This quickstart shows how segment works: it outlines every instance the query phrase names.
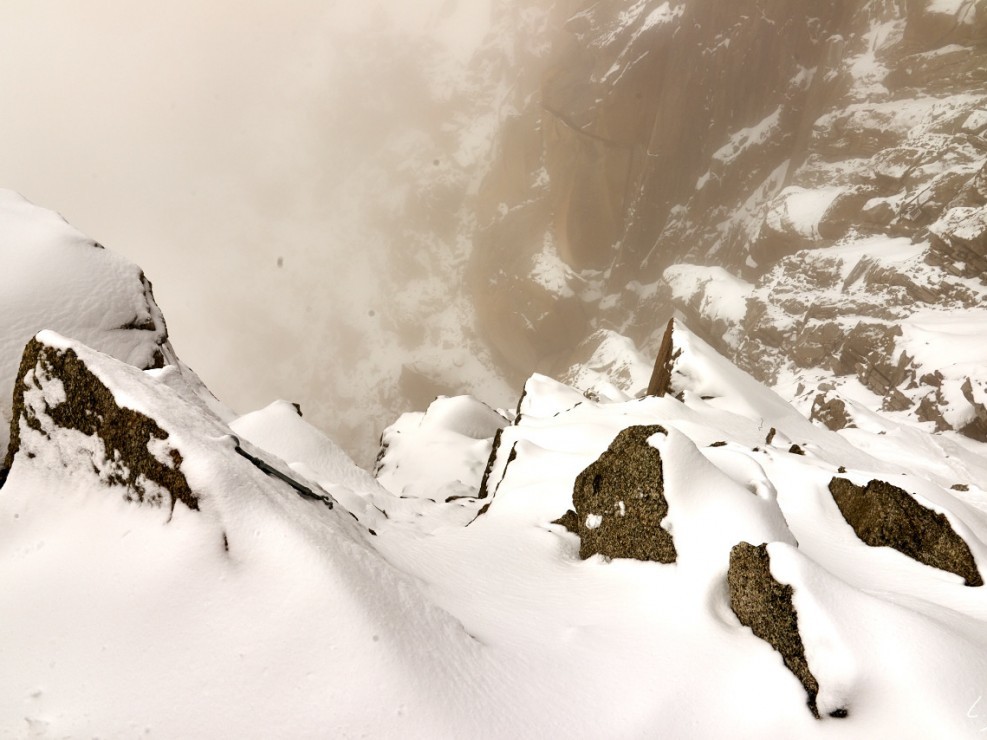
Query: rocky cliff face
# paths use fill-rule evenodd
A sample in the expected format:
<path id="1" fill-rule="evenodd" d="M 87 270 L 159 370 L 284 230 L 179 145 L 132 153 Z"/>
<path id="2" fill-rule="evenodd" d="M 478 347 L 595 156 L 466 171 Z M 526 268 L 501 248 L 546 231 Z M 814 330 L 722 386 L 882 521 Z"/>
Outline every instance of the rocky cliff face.
<path id="1" fill-rule="evenodd" d="M 852 399 L 983 438 L 983 391 L 971 370 L 953 372 L 918 360 L 905 323 L 962 309 L 971 321 L 982 319 L 987 248 L 987 4 L 981 0 L 850 0 L 823 2 L 640 1 L 635 3 L 557 3 L 551 48 L 516 87 L 517 113 L 501 131 L 498 161 L 479 194 L 486 207 L 472 261 L 480 322 L 508 364 L 523 362 L 554 374 L 568 366 L 573 348 L 598 329 L 616 329 L 654 351 L 666 316 L 673 308 L 714 345 L 806 407 L 835 400 L 847 383 L 829 377 L 853 379 Z M 507 357 L 507 337 L 519 338 L 526 352 Z M 947 391 L 937 373 L 954 378 Z M 684 279 L 682 263 L 697 266 Z"/>

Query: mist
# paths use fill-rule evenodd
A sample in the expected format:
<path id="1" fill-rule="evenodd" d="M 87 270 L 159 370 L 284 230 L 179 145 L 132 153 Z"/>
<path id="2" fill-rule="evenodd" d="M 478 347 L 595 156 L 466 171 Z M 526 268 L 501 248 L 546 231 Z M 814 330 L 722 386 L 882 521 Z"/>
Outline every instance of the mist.
<path id="1" fill-rule="evenodd" d="M 282 397 L 297 403 L 363 461 L 381 430 L 372 414 L 360 416 L 367 395 L 397 377 L 403 356 L 386 351 L 402 327 L 388 318 L 403 315 L 417 331 L 465 320 L 438 299 L 442 291 L 424 253 L 436 249 L 455 263 L 468 248 L 451 223 L 422 223 L 408 227 L 409 202 L 422 197 L 418 172 L 430 167 L 440 187 L 429 194 L 431 212 L 457 219 L 476 158 L 489 145 L 494 128 L 488 124 L 467 137 L 479 154 L 462 152 L 464 118 L 455 121 L 452 94 L 486 32 L 491 11 L 487 1 L 453 2 L 257 2 L 16 2 L 0 7 L 0 91 L 5 105 L 0 127 L 2 184 L 55 211 L 98 241 L 141 265 L 152 282 L 177 352 L 224 402 L 243 413 Z M 400 279 L 419 280 L 422 289 L 401 297 Z M 422 245 L 429 232 L 449 243 Z"/>

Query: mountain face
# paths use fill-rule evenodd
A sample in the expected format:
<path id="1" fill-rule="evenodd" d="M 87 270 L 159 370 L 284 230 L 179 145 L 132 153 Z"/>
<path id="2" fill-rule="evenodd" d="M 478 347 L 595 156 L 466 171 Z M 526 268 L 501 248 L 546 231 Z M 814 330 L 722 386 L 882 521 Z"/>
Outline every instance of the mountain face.
<path id="1" fill-rule="evenodd" d="M 375 418 L 400 399 L 422 401 L 385 428 L 373 472 L 363 469 L 287 400 L 239 416 L 221 403 L 176 355 L 143 271 L 14 193 L 0 192 L 0 443 L 0 737 L 475 737 L 973 737 L 987 728 L 987 590 L 987 325 L 984 268 L 985 174 L 984 3 L 965 0 L 890 2 L 544 2 L 494 4 L 494 33 L 450 95 L 451 110 L 478 110 L 479 92 L 499 95 L 497 147 L 489 162 L 473 148 L 436 161 L 430 138 L 389 136 L 385 147 L 410 156 L 400 199 L 378 205 L 384 221 L 417 215 L 404 229 L 409 249 L 380 278 L 396 298 L 367 333 L 374 351 L 350 367 L 352 407 L 339 410 L 340 426 L 376 436 Z M 517 406 L 502 410 L 467 395 L 434 395 L 459 384 L 483 391 L 523 374 Z M 352 198 L 372 190 L 377 164 L 354 174 Z M 446 314 L 414 335 L 415 305 Z M 471 190 L 470 167 L 481 164 L 486 177 Z M 359 325 L 326 335 L 341 344 Z M 462 128 L 445 146 L 465 147 Z"/>
<path id="2" fill-rule="evenodd" d="M 481 325 L 506 366 L 520 371 L 533 366 L 557 375 L 595 349 L 599 330 L 616 330 L 655 351 L 664 317 L 673 307 L 704 337 L 755 375 L 832 425 L 854 422 L 833 410 L 858 404 L 983 439 L 985 422 L 982 335 L 987 240 L 987 70 L 987 4 L 981 1 L 663 2 L 644 0 L 634 3 L 556 4 L 557 32 L 528 76 L 518 80 L 516 114 L 502 128 L 494 164 L 479 193 L 487 209 L 472 256 L 473 284 Z M 967 346 L 964 367 L 941 368 L 929 355 L 932 347 L 953 339 Z"/>

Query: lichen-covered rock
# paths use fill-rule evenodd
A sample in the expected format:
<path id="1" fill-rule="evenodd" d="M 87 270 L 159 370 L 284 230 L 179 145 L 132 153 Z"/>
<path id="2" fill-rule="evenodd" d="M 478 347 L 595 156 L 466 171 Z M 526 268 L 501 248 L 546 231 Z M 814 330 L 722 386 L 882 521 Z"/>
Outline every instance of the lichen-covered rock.
<path id="1" fill-rule="evenodd" d="M 577 477 L 573 490 L 573 504 L 575 512 L 568 512 L 558 522 L 580 536 L 580 557 L 584 559 L 600 553 L 608 558 L 623 558 L 670 563 L 677 559 L 672 535 L 660 525 L 668 512 L 668 505 L 663 492 L 662 462 L 659 451 L 648 443 L 648 439 L 656 434 L 665 434 L 666 430 L 659 425 L 645 426 L 631 426 L 620 432 L 606 451 Z"/>
<path id="2" fill-rule="evenodd" d="M 863 542 L 872 547 L 890 547 L 913 559 L 930 566 L 956 574 L 963 578 L 966 586 L 982 586 L 983 581 L 968 545 L 954 530 L 945 516 L 921 505 L 907 491 L 880 480 L 871 480 L 866 487 L 856 485 L 847 479 L 834 477 L 829 484 L 829 489 L 844 518 Z"/>
<path id="3" fill-rule="evenodd" d="M 816 700 L 819 690 L 819 684 L 809 667 L 798 625 L 798 616 L 792 601 L 793 587 L 776 581 L 770 572 L 770 559 L 765 543 L 757 546 L 742 541 L 731 549 L 727 579 L 731 609 L 743 625 L 750 627 L 755 635 L 768 643 L 781 654 L 785 665 L 801 682 L 807 694 L 807 704 L 814 717 L 819 718 Z"/>
<path id="4" fill-rule="evenodd" d="M 108 486 L 121 488 L 127 500 L 173 508 L 178 501 L 193 510 L 198 510 L 198 499 L 182 471 L 183 455 L 167 443 L 169 435 L 151 417 L 120 405 L 110 390 L 86 366 L 73 349 L 55 347 L 34 338 L 25 347 L 14 390 L 10 440 L 0 477 L 0 482 L 5 480 L 18 455 L 35 456 L 55 454 L 64 467 L 87 466 Z M 75 440 L 70 446 L 52 442 L 52 436 L 70 434 Z M 24 445 L 25 435 L 32 439 Z"/>

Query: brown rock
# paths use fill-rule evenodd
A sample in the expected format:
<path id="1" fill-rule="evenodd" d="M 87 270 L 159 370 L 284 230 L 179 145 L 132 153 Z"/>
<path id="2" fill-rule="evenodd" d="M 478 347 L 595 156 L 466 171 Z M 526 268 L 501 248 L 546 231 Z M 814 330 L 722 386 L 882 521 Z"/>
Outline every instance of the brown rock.
<path id="1" fill-rule="evenodd" d="M 181 471 L 183 457 L 177 449 L 153 452 L 149 451 L 149 444 L 167 440 L 169 435 L 148 416 L 118 405 L 112 393 L 86 366 L 71 349 L 58 349 L 44 344 L 34 338 L 25 347 L 14 391 L 10 440 L 0 479 L 5 480 L 8 472 L 17 461 L 21 446 L 21 423 L 45 436 L 51 433 L 51 427 L 76 430 L 84 435 L 99 438 L 105 451 L 104 460 L 92 459 L 92 467 L 107 484 L 125 487 L 127 500 L 174 507 L 178 500 L 193 510 L 198 510 L 198 499 Z M 28 382 L 37 387 L 58 380 L 64 390 L 64 400 L 52 406 L 44 397 L 30 405 L 25 398 Z M 171 497 L 167 502 L 161 499 L 161 489 Z M 78 455 L 92 455 L 86 450 L 80 449 Z"/>
<path id="2" fill-rule="evenodd" d="M 882 193 L 873 186 L 867 186 L 857 186 L 840 193 L 832 202 L 820 219 L 817 229 L 821 238 L 835 240 L 847 235 L 852 228 L 859 227 L 862 219 L 861 212 L 865 204 Z"/>
<path id="3" fill-rule="evenodd" d="M 827 393 L 819 393 L 814 399 L 810 415 L 810 420 L 819 421 L 832 431 L 855 426 L 848 412 L 844 401 Z"/>
<path id="4" fill-rule="evenodd" d="M 732 547 L 727 578 L 731 609 L 743 625 L 750 627 L 755 636 L 767 642 L 781 654 L 784 664 L 801 682 L 807 694 L 807 706 L 818 720 L 819 714 L 816 702 L 819 685 L 809 668 L 798 626 L 798 616 L 792 601 L 793 588 L 775 580 L 770 571 L 770 559 L 765 544 L 754 546 L 744 541 Z"/>
<path id="5" fill-rule="evenodd" d="M 808 325 L 799 333 L 791 350 L 791 355 L 796 366 L 801 367 L 821 366 L 833 353 L 839 346 L 843 338 L 843 329 L 833 321 L 824 323 Z"/>
<path id="6" fill-rule="evenodd" d="M 674 358 L 673 336 L 674 326 L 674 319 L 669 319 L 656 359 L 653 371 L 647 391 L 647 395 L 662 397 L 671 392 L 671 376 Z"/>
<path id="7" fill-rule="evenodd" d="M 847 479 L 834 477 L 829 484 L 829 489 L 844 518 L 861 540 L 871 547 L 890 547 L 919 562 L 961 576 L 967 586 L 982 586 L 983 581 L 968 545 L 952 528 L 945 516 L 921 505 L 907 492 L 884 481 L 872 480 L 864 487 L 855 485 Z"/>
<path id="8" fill-rule="evenodd" d="M 662 463 L 660 453 L 646 441 L 650 436 L 667 433 L 661 426 L 629 426 L 619 433 L 606 451 L 577 477 L 573 491 L 574 512 L 569 512 L 557 521 L 581 537 L 580 558 L 585 559 L 597 554 L 610 558 L 627 558 L 664 563 L 676 561 L 676 551 L 671 534 L 660 526 L 668 511 L 668 505 L 663 493 Z"/>

